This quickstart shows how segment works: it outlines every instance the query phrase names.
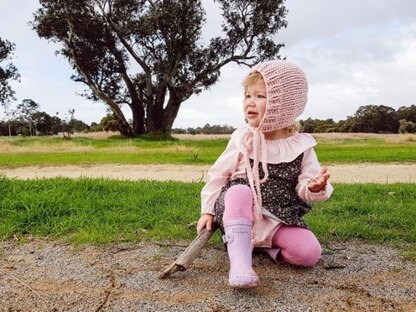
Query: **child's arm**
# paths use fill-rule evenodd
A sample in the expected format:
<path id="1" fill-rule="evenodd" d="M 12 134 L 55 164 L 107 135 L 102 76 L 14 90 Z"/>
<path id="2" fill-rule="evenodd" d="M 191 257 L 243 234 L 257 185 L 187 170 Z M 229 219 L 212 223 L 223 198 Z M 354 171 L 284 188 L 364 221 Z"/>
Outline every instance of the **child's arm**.
<path id="1" fill-rule="evenodd" d="M 203 188 L 201 192 L 201 213 L 215 215 L 214 208 L 215 202 L 222 188 L 226 183 L 230 177 L 236 170 L 238 162 L 239 151 L 235 142 L 232 138 L 223 152 L 220 156 L 208 171 L 208 175 L 209 179 Z"/>
<path id="2" fill-rule="evenodd" d="M 329 181 L 330 174 L 326 168 L 321 168 L 319 163 L 315 152 L 313 148 L 309 148 L 304 152 L 301 173 L 298 178 L 298 184 L 296 188 L 298 196 L 307 202 L 316 202 L 323 201 L 329 198 L 333 192 L 333 188 Z"/>
<path id="3" fill-rule="evenodd" d="M 224 151 L 213 165 L 208 171 L 209 180 L 203 188 L 201 192 L 201 216 L 197 224 L 197 231 L 198 235 L 204 228 L 211 231 L 215 213 L 214 208 L 215 202 L 222 188 L 230 177 L 236 170 L 238 162 L 239 152 L 235 143 L 231 139 Z"/>

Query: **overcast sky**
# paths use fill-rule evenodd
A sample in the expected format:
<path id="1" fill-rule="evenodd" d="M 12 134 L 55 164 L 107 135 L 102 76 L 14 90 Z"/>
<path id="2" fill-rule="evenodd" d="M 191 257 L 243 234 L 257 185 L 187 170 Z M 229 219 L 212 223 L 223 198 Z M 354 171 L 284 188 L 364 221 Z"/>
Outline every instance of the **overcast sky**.
<path id="1" fill-rule="evenodd" d="M 383 1 L 365 0 L 344 1 L 340 0 L 286 0 L 286 6 L 289 11 L 287 29 L 282 29 L 275 40 L 286 45 L 281 54 L 304 68 L 309 81 L 309 101 L 301 118 L 342 119 L 354 114 L 359 106 L 372 104 L 390 106 L 396 108 L 416 104 L 416 0 L 387 0 Z M 75 108 L 75 117 L 88 123 L 97 122 L 106 114 L 105 104 L 91 102 L 77 95 L 83 91 L 84 86 L 69 79 L 72 72 L 66 60 L 61 56 L 54 56 L 57 46 L 39 38 L 27 23 L 32 19 L 32 14 L 39 7 L 38 0 L 0 0 L 0 37 L 16 44 L 14 62 L 21 76 L 21 83 L 12 83 L 18 102 L 28 97 L 39 103 L 42 110 L 52 115 L 59 111 L 61 117 L 71 108 Z M 223 68 L 219 82 L 209 90 L 183 103 L 173 127 L 193 127 L 216 124 L 238 126 L 243 124 L 241 82 L 249 68 L 232 64 Z M 218 9 L 211 0 L 203 0 L 207 13 L 207 22 L 204 32 L 205 39 L 220 32 L 221 17 Z"/>

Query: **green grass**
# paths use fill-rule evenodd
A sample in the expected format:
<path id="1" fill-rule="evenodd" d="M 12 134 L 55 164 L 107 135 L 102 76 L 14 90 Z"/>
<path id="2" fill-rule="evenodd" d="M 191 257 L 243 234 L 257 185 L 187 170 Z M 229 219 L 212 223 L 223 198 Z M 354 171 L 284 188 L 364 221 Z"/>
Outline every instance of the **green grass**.
<path id="1" fill-rule="evenodd" d="M 364 145 L 356 144 L 320 144 L 315 148 L 321 163 L 331 164 L 338 163 L 354 163 L 371 162 L 378 163 L 401 162 L 416 162 L 416 143 L 399 144 L 395 143 L 385 144 L 387 143 L 373 144 L 369 143 Z"/>
<path id="2" fill-rule="evenodd" d="M 42 236 L 66 240 L 76 244 L 92 243 L 97 244 L 125 241 L 136 241 L 146 239 L 161 239 L 165 240 L 190 239 L 195 236 L 195 229 L 187 226 L 199 218 L 200 190 L 204 184 L 198 183 L 160 182 L 150 181 L 114 181 L 102 179 L 61 179 L 23 180 L 8 179 L 3 177 L 0 181 L 0 238 L 4 240 L 14 236 L 21 237 L 28 235 Z M 393 184 L 387 185 L 365 184 L 336 184 L 333 196 L 329 201 L 315 204 L 312 212 L 307 215 L 306 219 L 311 228 L 321 240 L 357 238 L 372 242 L 406 246 L 405 253 L 416 261 L 416 217 L 414 184 Z"/>
<path id="3" fill-rule="evenodd" d="M 226 139 L 200 140 L 152 141 L 140 138 L 129 139 L 118 136 L 114 136 L 106 139 L 74 138 L 68 141 L 56 137 L 12 138 L 0 137 L 0 167 L 6 168 L 35 165 L 96 164 L 116 163 L 121 164 L 212 164 L 223 151 L 227 143 Z M 318 145 L 316 149 L 320 162 L 324 164 L 370 162 L 384 163 L 393 162 L 416 162 L 416 141 L 391 142 L 386 139 L 373 138 L 375 139 L 362 138 L 339 140 L 332 141 L 318 138 Z"/>
<path id="4" fill-rule="evenodd" d="M 223 139 L 214 140 L 152 141 L 144 139 L 129 139 L 117 136 L 105 139 L 74 138 L 68 141 L 58 138 L 0 138 L 0 144 L 7 144 L 9 148 L 0 148 L 0 167 L 17 167 L 35 165 L 96 164 L 106 164 L 110 163 L 127 164 L 212 164 L 224 149 L 228 141 Z"/>

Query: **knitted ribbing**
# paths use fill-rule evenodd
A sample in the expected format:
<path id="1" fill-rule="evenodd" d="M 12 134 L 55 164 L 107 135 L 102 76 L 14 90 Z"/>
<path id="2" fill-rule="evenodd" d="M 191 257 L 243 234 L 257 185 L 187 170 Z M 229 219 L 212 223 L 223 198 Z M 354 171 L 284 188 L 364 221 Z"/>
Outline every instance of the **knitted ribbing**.
<path id="1" fill-rule="evenodd" d="M 280 60 L 274 60 L 261 63 L 254 67 L 251 72 L 257 71 L 261 74 L 265 83 L 267 95 L 267 101 L 265 114 L 257 129 L 263 133 L 285 128 L 292 125 L 295 119 L 303 113 L 307 100 L 308 87 L 306 77 L 304 73 L 298 66 L 291 62 Z"/>
<path id="2" fill-rule="evenodd" d="M 266 181 L 268 177 L 267 160 L 267 148 L 264 133 L 288 127 L 292 125 L 297 117 L 301 115 L 304 110 L 307 100 L 308 87 L 306 77 L 303 71 L 298 66 L 291 62 L 284 60 L 273 60 L 264 62 L 259 64 L 252 69 L 250 73 L 259 72 L 263 78 L 266 88 L 267 98 L 265 114 L 257 128 L 250 127 L 243 139 L 244 155 L 246 171 L 248 180 L 253 193 L 253 212 L 254 216 L 257 220 L 262 218 L 262 201 L 260 188 L 260 184 Z M 265 175 L 261 180 L 259 177 L 259 152 L 261 155 L 262 168 Z M 250 151 L 253 155 L 253 166 L 250 165 L 249 156 Z"/>

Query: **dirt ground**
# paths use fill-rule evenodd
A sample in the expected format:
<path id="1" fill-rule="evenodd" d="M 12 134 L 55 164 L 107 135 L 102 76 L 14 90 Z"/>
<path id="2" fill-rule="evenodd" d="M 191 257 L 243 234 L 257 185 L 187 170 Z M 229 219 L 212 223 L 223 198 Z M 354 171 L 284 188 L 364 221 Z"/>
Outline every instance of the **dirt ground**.
<path id="1" fill-rule="evenodd" d="M 232 290 L 227 284 L 227 256 L 221 246 L 212 246 L 205 248 L 200 256 L 187 271 L 176 273 L 166 280 L 158 279 L 159 273 L 185 249 L 186 242 L 141 242 L 137 244 L 120 244 L 116 246 L 98 247 L 89 246 L 76 248 L 62 243 L 35 239 L 23 244 L 10 241 L 0 243 L 0 311 L 405 311 L 416 312 L 416 272 L 415 263 L 402 260 L 395 249 L 353 241 L 332 243 L 324 246 L 322 259 L 314 269 L 306 269 L 272 262 L 265 254 L 255 254 L 253 260 L 255 269 L 261 280 L 261 286 L 251 290 Z"/>
<path id="2" fill-rule="evenodd" d="M 261 280 L 261 285 L 254 290 L 237 290 L 227 287 L 228 262 L 226 253 L 221 246 L 206 247 L 187 272 L 176 272 L 170 279 L 160 280 L 158 276 L 185 248 L 189 242 L 142 242 L 135 244 L 120 244 L 103 247 L 89 246 L 75 247 L 56 241 L 29 239 L 24 243 L 12 240 L 0 243 L 0 311 L 205 311 L 397 311 L 416 312 L 416 263 L 401 259 L 398 249 L 364 243 L 360 241 L 331 242 L 324 246 L 322 259 L 314 269 L 305 269 L 283 264 L 275 264 L 264 254 L 254 254 L 254 267 Z M 206 166 L 180 166 L 168 165 L 146 166 L 107 165 L 101 166 L 28 167 L 0 171 L 8 177 L 31 178 L 62 176 L 75 178 L 80 176 L 125 179 L 144 179 L 192 181 L 206 180 Z M 356 183 L 369 182 L 383 183 L 404 182 L 416 183 L 416 164 L 392 164 L 386 165 L 356 164 L 329 166 L 334 182 Z"/>
<path id="3" fill-rule="evenodd" d="M 190 182 L 201 181 L 206 181 L 208 166 L 172 165 L 112 165 L 76 166 L 71 165 L 65 166 L 39 166 L 23 167 L 11 169 L 0 169 L 0 174 L 4 174 L 6 177 L 23 179 L 44 178 L 48 178 L 60 176 L 74 178 L 83 177 L 136 180 L 140 179 L 163 180 L 170 180 Z M 399 182 L 416 183 L 416 164 L 384 164 L 363 163 L 359 164 L 333 165 L 328 166 L 331 173 L 331 181 L 335 182 L 350 183 L 394 183 Z"/>

